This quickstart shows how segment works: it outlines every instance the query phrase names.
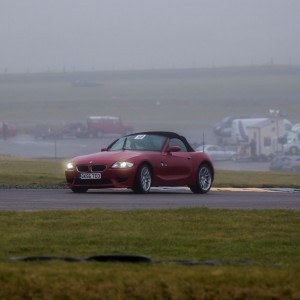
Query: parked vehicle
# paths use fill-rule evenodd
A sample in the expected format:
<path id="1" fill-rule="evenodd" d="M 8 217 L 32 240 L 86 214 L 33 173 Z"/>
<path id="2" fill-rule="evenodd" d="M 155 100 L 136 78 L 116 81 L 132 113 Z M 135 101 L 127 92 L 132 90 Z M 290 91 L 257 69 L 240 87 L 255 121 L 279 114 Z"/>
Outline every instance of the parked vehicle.
<path id="1" fill-rule="evenodd" d="M 148 193 L 153 186 L 188 186 L 193 193 L 206 193 L 210 190 L 214 177 L 214 169 L 212 161 L 207 153 L 193 151 L 193 149 L 184 137 L 172 132 L 158 132 L 144 132 L 127 135 L 116 140 L 110 145 L 100 152 L 88 155 L 75 157 L 68 162 L 65 173 L 67 184 L 72 191 L 76 193 L 80 193 L 85 192 L 89 189 L 114 188 L 129 188 L 138 193 Z"/>
<path id="2" fill-rule="evenodd" d="M 258 124 L 262 122 L 264 122 L 268 120 L 268 118 L 248 118 L 246 119 L 237 119 L 233 120 L 231 130 L 231 136 L 230 134 L 231 140 L 231 144 L 237 144 L 241 142 L 249 142 L 250 140 L 249 132 L 249 128 Z"/>
<path id="3" fill-rule="evenodd" d="M 280 152 L 282 152 L 282 143 L 283 137 L 287 134 L 289 129 L 291 129 L 291 122 L 282 118 L 252 118 L 250 119 L 237 119 L 232 122 L 232 135 L 229 144 L 237 145 L 237 160 L 243 160 L 264 161 L 270 159 Z"/>
<path id="4" fill-rule="evenodd" d="M 40 139 L 62 139 L 71 137 L 75 137 L 76 133 L 85 126 L 83 124 L 79 122 L 50 122 L 48 123 L 42 123 L 36 124 L 32 130 L 32 132 L 35 138 Z"/>
<path id="5" fill-rule="evenodd" d="M 218 136 L 221 137 L 229 137 L 231 136 L 232 124 L 233 120 L 238 119 L 244 119 L 251 118 L 248 116 L 228 116 L 223 119 L 215 124 L 213 128 L 214 133 Z"/>
<path id="6" fill-rule="evenodd" d="M 133 127 L 126 125 L 125 126 L 119 117 L 109 116 L 90 116 L 87 121 L 86 127 L 85 128 L 81 128 L 77 131 L 76 136 L 79 137 L 101 137 L 104 135 L 111 134 L 115 134 L 124 135 L 129 134 L 133 132 Z"/>
<path id="7" fill-rule="evenodd" d="M 10 125 L 6 122 L 2 122 L 4 121 L 0 122 L 0 138 L 5 139 L 15 136 L 17 133 L 17 131 L 15 127 Z"/>
<path id="8" fill-rule="evenodd" d="M 234 151 L 229 150 L 221 146 L 217 145 L 205 145 L 204 147 L 202 146 L 198 146 L 200 147 L 196 148 L 196 151 L 208 153 L 212 160 L 216 161 L 217 160 L 236 160 L 236 152 Z"/>
<path id="9" fill-rule="evenodd" d="M 277 156 L 272 159 L 270 163 L 269 170 L 272 171 L 300 171 L 300 157 L 294 156 L 280 155 L 282 156 Z"/>
<path id="10" fill-rule="evenodd" d="M 287 153 L 294 155 L 300 154 L 300 123 L 298 124 L 297 124 L 292 127 L 292 131 L 286 136 L 286 142 L 283 146 L 284 152 Z"/>
<path id="11" fill-rule="evenodd" d="M 85 79 L 84 79 L 79 79 L 72 81 L 72 83 L 71 83 L 73 87 L 96 87 L 103 86 L 103 83 L 93 80 Z"/>
<path id="12" fill-rule="evenodd" d="M 293 165 L 292 163 L 291 171 L 300 171 L 300 157 L 296 157 L 298 158 L 294 158 Z"/>

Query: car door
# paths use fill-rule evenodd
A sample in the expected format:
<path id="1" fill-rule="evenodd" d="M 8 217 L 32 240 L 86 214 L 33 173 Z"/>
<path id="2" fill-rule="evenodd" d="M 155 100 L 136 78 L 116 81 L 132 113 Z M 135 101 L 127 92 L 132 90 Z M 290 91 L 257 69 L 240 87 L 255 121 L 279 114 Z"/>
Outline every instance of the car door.
<path id="1" fill-rule="evenodd" d="M 166 185 L 184 185 L 188 183 L 191 177 L 192 173 L 192 157 L 191 152 L 188 152 L 186 147 L 180 139 L 176 138 L 172 138 L 169 142 L 167 149 L 163 156 L 163 160 L 162 162 L 163 166 L 161 175 L 164 180 Z M 177 146 L 179 151 L 171 152 L 170 149 L 173 146 Z"/>

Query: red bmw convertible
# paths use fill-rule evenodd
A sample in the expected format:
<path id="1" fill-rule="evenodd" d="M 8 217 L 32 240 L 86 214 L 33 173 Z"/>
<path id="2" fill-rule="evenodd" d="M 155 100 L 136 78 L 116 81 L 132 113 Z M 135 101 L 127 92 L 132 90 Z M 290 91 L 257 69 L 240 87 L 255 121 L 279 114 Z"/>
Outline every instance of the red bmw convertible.
<path id="1" fill-rule="evenodd" d="M 214 177 L 214 169 L 213 164 L 208 154 L 204 152 L 195 152 L 184 137 L 172 132 L 167 132 L 155 131 L 153 132 L 144 132 L 136 133 L 124 136 L 116 140 L 106 148 L 97 153 L 75 157 L 68 162 L 65 174 L 68 187 L 75 193 L 82 193 L 90 189 L 115 188 L 129 188 L 138 193 L 148 193 L 152 187 L 165 186 L 188 186 L 193 193 L 206 193 L 210 190 Z"/>

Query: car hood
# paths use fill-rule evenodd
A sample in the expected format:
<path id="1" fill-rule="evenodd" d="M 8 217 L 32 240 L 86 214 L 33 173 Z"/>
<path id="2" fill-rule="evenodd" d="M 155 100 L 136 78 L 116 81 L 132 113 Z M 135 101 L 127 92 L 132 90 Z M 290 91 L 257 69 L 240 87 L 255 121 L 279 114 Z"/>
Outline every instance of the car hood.
<path id="1" fill-rule="evenodd" d="M 137 157 L 144 156 L 148 152 L 144 151 L 129 151 L 126 150 L 122 151 L 108 151 L 100 152 L 92 154 L 81 156 L 76 157 L 72 159 L 73 162 L 77 164 L 84 164 L 88 163 L 97 164 L 105 164 L 110 165 L 118 161 L 130 161 L 135 158 Z"/>

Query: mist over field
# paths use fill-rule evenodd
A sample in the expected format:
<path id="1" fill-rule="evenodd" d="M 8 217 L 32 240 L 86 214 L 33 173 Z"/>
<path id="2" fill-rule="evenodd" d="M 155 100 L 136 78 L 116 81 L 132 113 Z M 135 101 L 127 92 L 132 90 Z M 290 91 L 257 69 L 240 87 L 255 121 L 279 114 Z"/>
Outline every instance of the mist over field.
<path id="1" fill-rule="evenodd" d="M 57 71 L 76 71 L 146 69 L 193 68 L 271 64 L 269 63 L 300 65 L 300 31 L 299 20 L 300 2 L 296 0 L 200 0 L 151 0 L 112 0 L 56 0 L 50 1 L 28 0 L 24 1 L 14 0 L 1 0 L 0 16 L 1 20 L 0 34 L 1 38 L 0 72 L 13 73 Z"/>
<path id="2" fill-rule="evenodd" d="M 67 121 L 82 121 L 92 115 L 117 115 L 127 122 L 173 122 L 177 130 L 177 124 L 194 122 L 198 126 L 208 127 L 228 115 L 249 115 L 255 117 L 268 117 L 270 109 L 280 110 L 284 114 L 293 122 L 299 122 L 300 67 L 282 66 L 267 66 L 189 69 L 122 71 L 80 72 L 39 73 L 35 74 L 0 74 L 1 94 L 1 118 L 13 122 L 50 120 Z"/>

